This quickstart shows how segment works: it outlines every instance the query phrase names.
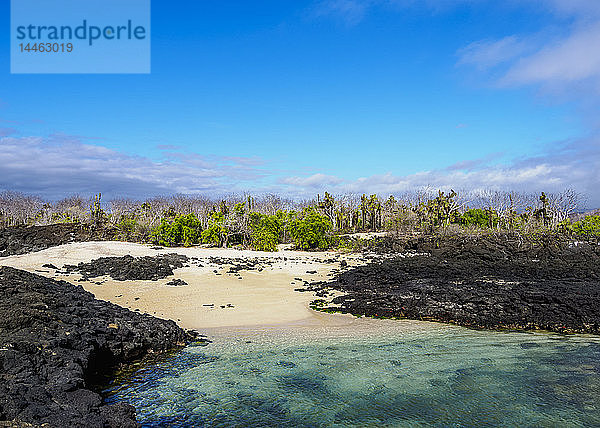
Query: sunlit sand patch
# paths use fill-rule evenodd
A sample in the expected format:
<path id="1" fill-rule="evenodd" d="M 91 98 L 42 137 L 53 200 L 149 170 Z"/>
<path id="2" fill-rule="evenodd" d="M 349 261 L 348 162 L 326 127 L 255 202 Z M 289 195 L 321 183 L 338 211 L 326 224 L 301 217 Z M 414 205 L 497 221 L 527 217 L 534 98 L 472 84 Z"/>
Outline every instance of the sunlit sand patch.
<path id="1" fill-rule="evenodd" d="M 145 245 L 121 242 L 83 242 L 68 244 L 29 254 L 0 258 L 0 264 L 26 270 L 56 279 L 62 279 L 80 285 L 97 297 L 134 310 L 175 321 L 184 328 L 203 330 L 211 328 L 261 326 L 285 326 L 315 329 L 350 324 L 355 320 L 352 316 L 322 314 L 309 309 L 309 303 L 315 299 L 314 293 L 293 291 L 307 281 L 324 280 L 340 267 L 340 262 L 345 259 L 350 266 L 364 262 L 360 255 L 343 255 L 333 252 L 320 252 L 310 253 L 287 250 L 271 253 L 244 250 L 213 248 L 156 248 Z M 135 257 L 150 256 L 168 253 L 176 253 L 199 259 L 190 261 L 189 266 L 173 270 L 175 275 L 159 280 L 116 281 L 108 277 L 96 277 L 82 282 L 79 274 L 61 275 L 61 268 L 67 264 L 75 265 L 102 257 L 131 255 Z M 266 260 L 261 270 L 240 270 L 237 274 L 228 272 L 231 265 L 210 263 L 210 257 L 239 261 L 257 258 Z M 174 279 L 182 279 L 188 285 L 172 286 L 166 284 Z M 58 274 L 52 268 L 43 268 L 43 264 L 53 264 L 59 268 Z"/>

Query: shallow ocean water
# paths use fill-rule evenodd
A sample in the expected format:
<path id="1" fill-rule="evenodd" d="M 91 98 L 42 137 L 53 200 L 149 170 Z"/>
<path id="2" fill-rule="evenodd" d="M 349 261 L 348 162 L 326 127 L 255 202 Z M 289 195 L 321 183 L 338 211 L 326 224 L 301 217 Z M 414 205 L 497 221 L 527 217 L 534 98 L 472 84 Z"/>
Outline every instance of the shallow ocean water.
<path id="1" fill-rule="evenodd" d="M 383 334 L 326 335 L 262 334 L 226 335 L 205 346 L 193 345 L 176 354 L 144 366 L 106 391 L 108 402 L 125 401 L 137 407 L 138 420 L 145 426 L 197 427 L 268 426 L 280 427 L 304 426 L 411 427 L 512 426 L 551 427 L 600 426 L 600 338 L 542 333 L 494 332 L 468 330 L 460 327 L 423 323 L 420 328 L 388 331 Z"/>

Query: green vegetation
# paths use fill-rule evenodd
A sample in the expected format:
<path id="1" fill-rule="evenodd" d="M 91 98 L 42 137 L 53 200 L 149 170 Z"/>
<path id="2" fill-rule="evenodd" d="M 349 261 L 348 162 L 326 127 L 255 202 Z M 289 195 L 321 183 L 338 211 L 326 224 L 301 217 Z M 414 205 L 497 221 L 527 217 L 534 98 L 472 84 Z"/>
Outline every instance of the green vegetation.
<path id="1" fill-rule="evenodd" d="M 309 307 L 314 310 L 327 313 L 340 313 L 341 311 L 339 308 L 326 306 L 330 303 L 329 302 L 323 299 L 317 299 L 310 302 Z"/>
<path id="2" fill-rule="evenodd" d="M 580 237 L 600 237 L 600 215 L 595 215 L 593 216 L 587 216 L 582 220 L 576 222 L 571 225 L 570 230 L 572 230 L 574 234 Z"/>
<path id="3" fill-rule="evenodd" d="M 223 246 L 226 244 L 228 235 L 228 229 L 225 223 L 225 215 L 221 212 L 215 212 L 211 214 L 208 226 L 201 234 L 202 242 L 206 244 L 214 244 L 218 246 Z"/>
<path id="4" fill-rule="evenodd" d="M 497 213 L 493 209 L 489 209 L 485 210 L 480 208 L 470 209 L 460 216 L 460 220 L 461 224 L 468 226 L 476 226 L 480 228 L 493 228 L 497 227 L 498 223 L 498 217 Z"/>
<path id="5" fill-rule="evenodd" d="M 124 241 L 130 241 L 136 239 L 136 230 L 137 222 L 135 214 L 130 214 L 128 215 L 123 215 L 120 221 L 116 223 L 117 232 L 118 230 L 117 238 Z"/>
<path id="6" fill-rule="evenodd" d="M 163 218 L 159 226 L 152 230 L 151 235 L 153 242 L 166 246 L 170 246 L 183 245 L 188 247 L 199 243 L 199 238 L 201 233 L 204 235 L 199 221 L 193 213 L 186 215 L 178 215 L 173 218 Z"/>
<path id="7" fill-rule="evenodd" d="M 291 227 L 291 234 L 296 248 L 303 250 L 313 250 L 317 249 L 324 250 L 328 248 L 331 242 L 328 235 L 333 226 L 327 216 L 319 213 L 313 208 L 305 208 L 302 212 L 299 217 L 293 220 Z"/>
<path id="8" fill-rule="evenodd" d="M 281 219 L 275 215 L 268 215 L 254 212 L 250 214 L 251 228 L 251 245 L 254 250 L 263 251 L 277 251 L 277 245 L 279 242 L 281 231 Z"/>
<path id="9" fill-rule="evenodd" d="M 295 248 L 303 250 L 323 250 L 333 247 L 350 250 L 362 247 L 359 239 L 351 234 L 369 232 L 384 232 L 407 237 L 443 234 L 472 234 L 505 233 L 534 238 L 559 234 L 563 237 L 596 240 L 600 238 L 599 215 L 589 215 L 584 218 L 576 216 L 579 194 L 569 190 L 559 193 L 524 194 L 492 191 L 462 194 L 453 190 L 425 190 L 383 197 L 373 194 L 335 196 L 327 192 L 309 201 L 294 201 L 271 195 L 256 197 L 245 195 L 222 200 L 178 195 L 141 201 L 122 199 L 103 202 L 100 194 L 88 199 L 76 196 L 55 202 L 47 202 L 36 197 L 10 192 L 0 193 L 0 226 L 39 225 L 54 223 L 76 223 L 102 236 L 129 241 L 155 243 L 166 246 L 203 244 L 225 247 L 251 248 L 263 251 L 276 251 L 279 244 L 293 244 Z"/>

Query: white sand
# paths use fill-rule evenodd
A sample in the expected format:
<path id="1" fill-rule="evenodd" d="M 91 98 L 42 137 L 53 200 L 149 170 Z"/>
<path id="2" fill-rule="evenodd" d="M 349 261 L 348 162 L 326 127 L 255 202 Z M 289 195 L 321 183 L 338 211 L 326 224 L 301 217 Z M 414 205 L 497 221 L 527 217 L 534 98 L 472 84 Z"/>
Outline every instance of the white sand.
<path id="1" fill-rule="evenodd" d="M 288 327 L 313 330 L 335 327 L 356 327 L 366 322 L 347 315 L 334 315 L 315 312 L 307 306 L 315 298 L 314 293 L 293 291 L 302 284 L 295 277 L 310 281 L 325 279 L 334 268 L 339 268 L 339 261 L 347 260 L 349 264 L 358 264 L 362 262 L 359 255 L 343 255 L 333 252 L 308 253 L 285 250 L 273 253 L 227 249 L 191 248 L 167 248 L 157 251 L 146 245 L 120 242 L 84 242 L 53 247 L 36 253 L 0 258 L 0 265 L 10 266 L 57 279 L 63 279 L 82 286 L 97 297 L 131 309 L 176 321 L 180 326 L 201 331 L 237 328 L 255 328 Z M 156 255 L 165 253 L 175 253 L 201 258 L 202 267 L 192 265 L 174 270 L 174 276 L 156 281 L 117 281 L 105 278 L 94 278 L 90 281 L 78 282 L 80 275 L 56 275 L 52 269 L 42 268 L 43 264 L 50 263 L 60 268 L 64 265 L 90 261 L 99 257 L 131 255 L 136 256 Z M 273 262 L 272 266 L 265 263 L 263 271 L 239 271 L 241 278 L 226 273 L 230 265 L 207 264 L 206 257 L 243 258 L 267 258 Z M 167 281 L 178 278 L 187 282 L 188 286 L 166 286 Z M 322 259 L 337 258 L 335 263 L 323 264 Z M 306 273 L 315 270 L 316 274 Z M 103 282 L 100 286 L 94 282 Z M 216 275 L 214 270 L 222 274 Z"/>

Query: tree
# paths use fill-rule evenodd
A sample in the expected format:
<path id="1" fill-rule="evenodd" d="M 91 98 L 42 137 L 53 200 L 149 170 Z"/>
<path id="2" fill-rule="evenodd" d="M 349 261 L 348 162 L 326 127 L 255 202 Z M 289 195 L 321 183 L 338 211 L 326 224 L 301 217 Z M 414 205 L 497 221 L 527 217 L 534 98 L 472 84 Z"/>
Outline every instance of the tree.
<path id="1" fill-rule="evenodd" d="M 471 209 L 465 212 L 460 218 L 461 223 L 467 226 L 474 225 L 483 228 L 491 228 L 496 226 L 498 222 L 497 219 L 497 214 L 494 210 L 490 209 L 485 209 L 486 210 L 479 208 L 475 209 Z"/>
<path id="2" fill-rule="evenodd" d="M 332 225 L 329 219 L 325 216 L 319 213 L 313 208 L 305 208 L 302 212 L 300 217 L 295 219 L 292 224 L 291 230 L 291 234 L 297 249 L 305 250 L 318 249 L 324 250 L 328 248 L 330 244 L 330 240 L 328 234 L 332 229 Z"/>
<path id="3" fill-rule="evenodd" d="M 194 245 L 199 243 L 200 236 L 202 232 L 201 224 L 197 217 L 192 213 L 187 215 L 177 215 L 174 219 L 164 218 L 161 220 L 161 224 L 151 231 L 151 235 L 154 242 L 166 246 L 173 246 L 182 244 L 187 247 Z"/>
<path id="4" fill-rule="evenodd" d="M 91 199 L 90 208 L 91 226 L 93 230 L 100 230 L 106 222 L 108 218 L 105 212 L 101 206 L 101 193 L 99 193 Z"/>
<path id="5" fill-rule="evenodd" d="M 281 231 L 281 223 L 277 215 L 268 215 L 254 212 L 250 214 L 251 242 L 252 248 L 259 251 L 277 251 L 277 244 L 278 244 Z"/>
<path id="6" fill-rule="evenodd" d="M 334 224 L 336 220 L 335 209 L 335 201 L 334 197 L 327 192 L 326 191 L 322 200 L 320 199 L 320 195 L 318 195 L 317 202 L 317 206 L 322 213 L 326 215 L 331 223 Z"/>
<path id="7" fill-rule="evenodd" d="M 210 221 L 208 227 L 202 231 L 201 236 L 202 242 L 208 244 L 215 244 L 219 246 L 226 246 L 227 240 L 228 229 L 225 225 L 225 217 L 223 213 L 219 211 L 220 212 L 213 212 L 210 217 Z"/>

